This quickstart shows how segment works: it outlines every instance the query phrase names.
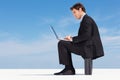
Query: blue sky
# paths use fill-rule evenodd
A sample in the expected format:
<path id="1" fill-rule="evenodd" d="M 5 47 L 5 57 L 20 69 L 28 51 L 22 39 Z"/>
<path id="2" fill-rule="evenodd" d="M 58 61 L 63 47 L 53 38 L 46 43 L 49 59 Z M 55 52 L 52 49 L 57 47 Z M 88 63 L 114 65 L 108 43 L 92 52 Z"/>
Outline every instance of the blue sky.
<path id="1" fill-rule="evenodd" d="M 74 18 L 69 8 L 74 4 L 77 2 L 79 2 L 83 3 L 86 8 L 87 12 L 87 14 L 91 16 L 96 22 L 99 28 L 100 33 L 104 48 L 105 56 L 101 58 L 94 60 L 94 62 L 93 66 L 96 68 L 120 68 L 120 63 L 117 61 L 120 61 L 120 19 L 120 4 L 119 6 L 120 1 L 118 0 L 1 0 L 0 3 L 0 67 L 1 69 L 8 68 L 56 68 L 61 68 L 64 66 L 59 65 L 58 60 L 57 43 L 58 41 L 56 40 L 54 35 L 50 29 L 49 25 L 52 24 L 60 37 L 63 37 L 70 34 L 71 36 L 77 35 L 77 31 L 79 27 L 79 21 Z M 83 59 L 79 56 L 72 54 L 73 56 L 73 63 L 75 68 L 83 68 L 84 63 Z"/>

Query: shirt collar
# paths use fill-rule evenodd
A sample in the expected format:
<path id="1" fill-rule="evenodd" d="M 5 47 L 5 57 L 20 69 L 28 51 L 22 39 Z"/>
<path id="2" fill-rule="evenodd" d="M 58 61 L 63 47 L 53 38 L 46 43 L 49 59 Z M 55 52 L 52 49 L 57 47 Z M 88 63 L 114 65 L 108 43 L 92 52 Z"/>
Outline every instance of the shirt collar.
<path id="1" fill-rule="evenodd" d="M 82 22 L 83 18 L 86 14 L 85 12 L 80 19 L 80 22 Z"/>

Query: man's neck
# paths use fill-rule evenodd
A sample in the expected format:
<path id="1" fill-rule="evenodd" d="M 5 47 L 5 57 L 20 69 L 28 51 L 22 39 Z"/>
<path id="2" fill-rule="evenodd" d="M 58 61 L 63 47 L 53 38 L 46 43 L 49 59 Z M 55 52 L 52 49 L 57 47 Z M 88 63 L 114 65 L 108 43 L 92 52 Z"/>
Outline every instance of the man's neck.
<path id="1" fill-rule="evenodd" d="M 83 19 L 83 18 L 86 14 L 87 13 L 83 12 L 81 17 L 80 20 L 81 22 Z"/>
<path id="2" fill-rule="evenodd" d="M 81 18 L 85 16 L 84 15 L 87 13 L 83 12 L 81 16 Z"/>

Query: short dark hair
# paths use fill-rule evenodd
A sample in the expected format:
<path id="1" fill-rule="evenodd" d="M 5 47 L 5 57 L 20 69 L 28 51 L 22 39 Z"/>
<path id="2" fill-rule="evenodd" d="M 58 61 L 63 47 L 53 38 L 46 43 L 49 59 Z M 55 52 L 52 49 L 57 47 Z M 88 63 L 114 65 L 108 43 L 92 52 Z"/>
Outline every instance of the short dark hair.
<path id="1" fill-rule="evenodd" d="M 82 3 L 77 3 L 75 4 L 69 9 L 72 10 L 74 9 L 79 10 L 80 7 L 82 10 L 82 11 L 86 12 L 86 10 Z"/>

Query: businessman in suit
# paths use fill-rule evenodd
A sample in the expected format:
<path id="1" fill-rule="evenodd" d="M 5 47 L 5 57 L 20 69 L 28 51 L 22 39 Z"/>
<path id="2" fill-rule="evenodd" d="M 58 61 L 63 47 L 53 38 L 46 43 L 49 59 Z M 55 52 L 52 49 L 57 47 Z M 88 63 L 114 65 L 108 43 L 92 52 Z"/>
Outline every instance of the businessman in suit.
<path id="1" fill-rule="evenodd" d="M 58 43 L 58 51 L 59 59 L 59 63 L 65 65 L 65 68 L 61 71 L 57 73 L 54 73 L 54 75 L 75 75 L 75 69 L 74 69 L 71 57 L 71 53 L 74 53 L 81 56 L 85 59 L 86 58 L 91 58 L 92 60 L 100 57 L 104 56 L 104 53 L 102 44 L 99 33 L 98 28 L 95 22 L 91 17 L 86 14 L 86 11 L 84 6 L 80 3 L 77 3 L 73 5 L 70 9 L 71 10 L 73 14 L 76 19 L 80 19 L 81 20 L 80 22 L 80 26 L 78 31 L 78 35 L 76 36 L 66 36 L 64 39 L 66 40 L 60 40 Z"/>

